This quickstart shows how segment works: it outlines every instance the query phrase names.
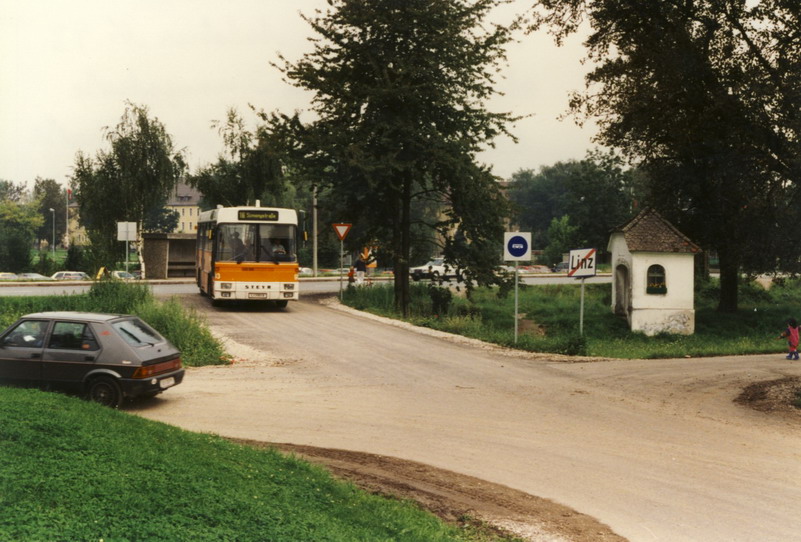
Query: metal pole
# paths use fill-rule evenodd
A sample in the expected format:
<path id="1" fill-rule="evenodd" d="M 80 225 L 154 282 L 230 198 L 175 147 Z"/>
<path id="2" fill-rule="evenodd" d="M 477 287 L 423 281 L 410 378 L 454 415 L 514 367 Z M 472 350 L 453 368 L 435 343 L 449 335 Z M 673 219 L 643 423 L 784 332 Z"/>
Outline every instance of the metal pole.
<path id="1" fill-rule="evenodd" d="M 585 283 L 585 279 L 583 276 L 581 279 L 581 285 L 580 308 L 580 335 L 583 335 L 583 327 L 584 305 L 584 297 Z"/>
<path id="2" fill-rule="evenodd" d="M 52 215 L 52 232 L 53 230 L 52 239 L 53 243 L 52 244 L 52 255 L 54 266 L 55 264 L 55 208 L 51 208 L 49 209 Z"/>
<path id="3" fill-rule="evenodd" d="M 344 251 L 344 242 L 341 238 L 340 243 L 340 284 L 339 293 L 340 299 L 342 299 L 343 287 L 343 283 Z"/>
<path id="4" fill-rule="evenodd" d="M 313 193 L 312 226 L 313 250 L 313 276 L 318 277 L 318 247 L 317 224 L 317 188 L 316 184 L 313 188 Z"/>
<path id="5" fill-rule="evenodd" d="M 514 341 L 516 345 L 518 338 L 518 331 L 519 321 L 518 310 L 519 306 L 518 295 L 518 261 L 515 261 L 515 313 L 514 320 L 515 318 L 514 337 Z"/>
<path id="6" fill-rule="evenodd" d="M 65 244 L 68 248 L 70 244 L 69 231 L 69 188 L 65 192 L 66 203 L 65 210 Z"/>

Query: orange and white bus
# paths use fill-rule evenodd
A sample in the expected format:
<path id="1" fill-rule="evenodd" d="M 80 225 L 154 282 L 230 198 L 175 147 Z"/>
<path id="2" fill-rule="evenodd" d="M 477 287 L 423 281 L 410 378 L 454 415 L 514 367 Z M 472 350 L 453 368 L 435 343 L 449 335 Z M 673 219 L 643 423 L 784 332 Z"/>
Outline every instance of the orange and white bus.
<path id="1" fill-rule="evenodd" d="M 258 202 L 254 207 L 221 207 L 200 213 L 197 234 L 196 276 L 200 293 L 214 300 L 247 300 L 270 301 L 284 308 L 290 300 L 297 300 L 299 292 L 297 253 L 297 212 L 291 209 L 261 207 Z"/>

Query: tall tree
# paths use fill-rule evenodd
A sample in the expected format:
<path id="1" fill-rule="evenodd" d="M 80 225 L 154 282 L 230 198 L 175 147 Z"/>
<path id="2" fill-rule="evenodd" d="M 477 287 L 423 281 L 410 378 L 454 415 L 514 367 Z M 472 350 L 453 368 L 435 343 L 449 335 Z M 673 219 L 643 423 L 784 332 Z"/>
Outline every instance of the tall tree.
<path id="1" fill-rule="evenodd" d="M 98 151 L 94 159 L 80 152 L 77 156 L 71 184 L 75 198 L 80 208 L 81 221 L 87 230 L 96 264 L 109 265 L 122 255 L 124 245 L 116 240 L 116 222 L 136 222 L 141 226 L 149 210 L 161 208 L 176 184 L 185 167 L 182 152 L 174 149 L 172 139 L 161 122 L 156 118 L 151 118 L 147 107 L 128 103 L 120 122 L 112 129 L 106 129 L 106 137 L 111 149 Z"/>
<path id="2" fill-rule="evenodd" d="M 18 202 L 22 201 L 26 194 L 25 185 L 22 183 L 16 184 L 11 181 L 4 180 L 0 180 L 0 201 L 7 201 Z"/>
<path id="3" fill-rule="evenodd" d="M 54 221 L 55 219 L 55 239 L 58 244 L 64 237 L 66 230 L 66 190 L 53 179 L 44 179 L 37 177 L 34 184 L 33 195 L 39 204 L 39 211 L 44 218 L 43 224 L 37 232 L 38 239 L 45 239 L 52 243 Z M 53 209 L 52 213 L 49 209 Z"/>
<path id="4" fill-rule="evenodd" d="M 476 154 L 499 134 L 508 134 L 506 125 L 515 119 L 510 114 L 488 112 L 484 102 L 494 94 L 494 78 L 505 59 L 504 46 L 512 39 L 509 28 L 488 23 L 488 14 L 503 0 L 374 0 L 330 0 L 330 9 L 305 18 L 317 35 L 313 50 L 294 63 L 282 58 L 279 67 L 291 83 L 314 93 L 312 108 L 317 120 L 304 126 L 298 117 L 272 116 L 274 130 L 289 136 L 298 170 L 308 178 L 331 187 L 331 204 L 341 210 L 341 219 L 364 225 L 352 240 L 357 246 L 376 239 L 394 264 L 396 304 L 406 313 L 409 299 L 408 273 L 416 204 L 434 203 L 444 209 L 431 225 L 440 234 L 445 254 L 454 264 L 466 267 L 472 279 L 492 280 L 491 267 L 497 263 L 506 204 L 490 171 L 476 161 Z"/>
<path id="5" fill-rule="evenodd" d="M 632 215 L 634 170 L 624 169 L 622 159 L 612 152 L 590 151 L 583 160 L 571 160 L 541 167 L 539 171 L 521 170 L 512 175 L 508 196 L 516 204 L 518 221 L 523 228 L 532 232 L 532 244 L 541 248 L 550 243 L 547 234 L 553 220 L 569 215 L 571 225 L 576 228 L 576 235 L 586 243 L 602 252 L 606 249 L 609 232 Z"/>
<path id="6" fill-rule="evenodd" d="M 736 311 L 738 278 L 741 271 L 769 271 L 781 266 L 798 271 L 797 250 L 790 254 L 786 246 L 798 246 L 797 224 L 801 181 L 801 32 L 801 3 L 789 0 L 663 0 L 655 3 L 636 0 L 539 0 L 541 23 L 549 24 L 560 40 L 586 18 L 593 29 L 585 43 L 596 66 L 587 77 L 587 92 L 574 96 L 570 104 L 577 114 L 598 119 L 601 143 L 621 149 L 645 171 L 651 180 L 652 202 L 699 243 L 718 252 L 721 268 L 720 311 Z"/>
<path id="7" fill-rule="evenodd" d="M 8 181 L 0 181 L 0 269 L 11 272 L 20 272 L 29 271 L 31 264 L 31 253 L 38 228 L 42 226 L 44 220 L 38 209 L 38 204 L 36 200 L 31 201 L 23 184 L 16 185 Z"/>
<path id="8" fill-rule="evenodd" d="M 281 161 L 278 148 L 270 131 L 262 125 L 254 132 L 247 129 L 243 118 L 234 108 L 228 110 L 225 122 L 215 121 L 212 125 L 217 128 L 224 142 L 225 152 L 220 155 L 215 163 L 202 168 L 196 173 L 189 176 L 187 182 L 198 189 L 203 195 L 203 207 L 212 208 L 217 205 L 234 206 L 253 204 L 258 200 L 267 205 L 283 205 L 282 196 L 285 188 Z"/>

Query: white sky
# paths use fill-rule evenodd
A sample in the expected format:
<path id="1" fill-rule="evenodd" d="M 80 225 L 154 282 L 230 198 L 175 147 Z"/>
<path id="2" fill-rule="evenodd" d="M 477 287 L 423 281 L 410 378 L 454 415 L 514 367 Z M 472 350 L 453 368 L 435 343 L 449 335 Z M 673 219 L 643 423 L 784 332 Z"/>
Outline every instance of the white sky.
<path id="1" fill-rule="evenodd" d="M 250 103 L 258 109 L 289 111 L 308 109 L 308 95 L 282 81 L 280 72 L 269 65 L 280 52 L 293 61 L 312 48 L 306 40 L 312 32 L 299 15 L 327 6 L 323 0 L 45 0 L 0 0 L 0 179 L 31 183 L 38 176 L 66 184 L 78 150 L 92 156 L 106 146 L 101 128 L 118 124 L 128 100 L 148 107 L 151 115 L 162 121 L 177 147 L 186 149 L 191 172 L 214 161 L 223 148 L 221 137 L 210 126 L 212 119 L 223 119 L 228 108 L 235 107 L 255 126 L 256 120 L 246 106 Z M 506 94 L 489 103 L 490 110 L 532 115 L 511 129 L 520 138 L 517 146 L 505 137 L 496 141 L 497 146 L 480 157 L 503 179 L 520 169 L 536 169 L 560 160 L 581 159 L 590 147 L 594 128 L 579 129 L 571 120 L 556 120 L 566 109 L 569 90 L 582 90 L 585 67 L 578 62 L 584 54 L 578 40 L 558 50 L 547 35 L 531 35 L 509 48 L 509 64 L 497 88 Z M 515 0 L 518 10 L 530 4 L 525 0 Z"/>

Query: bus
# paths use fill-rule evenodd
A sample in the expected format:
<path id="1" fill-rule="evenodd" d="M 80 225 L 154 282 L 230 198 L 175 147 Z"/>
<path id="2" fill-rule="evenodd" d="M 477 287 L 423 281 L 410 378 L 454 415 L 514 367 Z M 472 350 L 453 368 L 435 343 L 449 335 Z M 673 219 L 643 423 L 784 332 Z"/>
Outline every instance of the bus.
<path id="1" fill-rule="evenodd" d="M 214 302 L 228 300 L 268 301 L 282 308 L 287 306 L 289 300 L 298 300 L 299 290 L 297 254 L 297 211 L 290 209 L 261 207 L 258 200 L 255 206 L 231 207 L 221 207 L 200 213 L 197 229 L 196 279 L 201 294 L 207 296 Z"/>

